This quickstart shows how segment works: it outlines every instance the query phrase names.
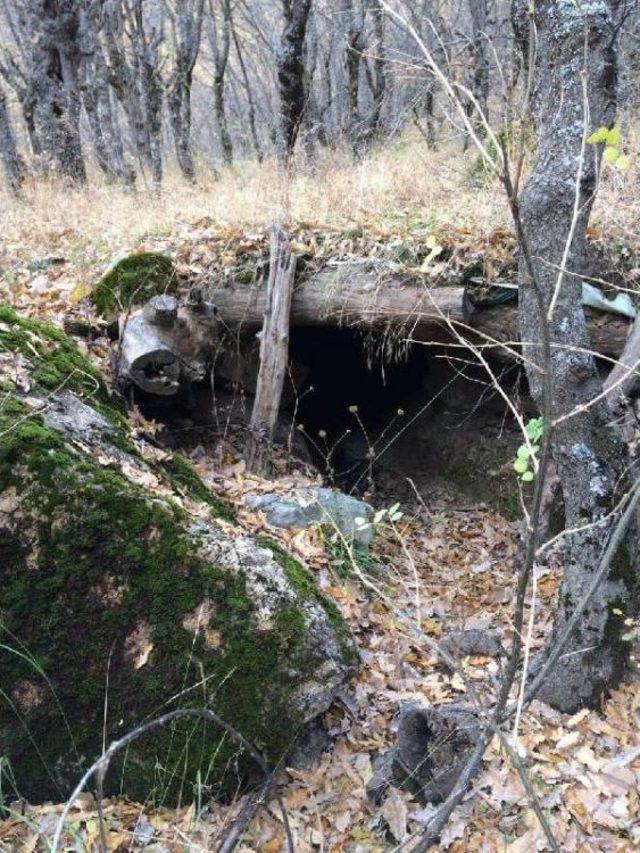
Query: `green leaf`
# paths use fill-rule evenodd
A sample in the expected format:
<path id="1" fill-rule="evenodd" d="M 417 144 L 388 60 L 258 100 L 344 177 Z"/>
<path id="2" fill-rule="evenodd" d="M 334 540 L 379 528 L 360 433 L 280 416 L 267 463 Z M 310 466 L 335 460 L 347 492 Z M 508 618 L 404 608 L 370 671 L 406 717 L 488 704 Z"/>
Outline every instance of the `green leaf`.
<path id="1" fill-rule="evenodd" d="M 542 436 L 544 426 L 544 422 L 542 417 L 534 419 L 531 419 L 525 427 L 525 433 L 531 442 L 537 444 Z"/>
<path id="2" fill-rule="evenodd" d="M 518 448 L 517 455 L 518 459 L 527 460 L 531 457 L 532 451 L 525 445 L 523 445 Z"/>
<path id="3" fill-rule="evenodd" d="M 605 141 L 607 145 L 613 147 L 618 148 L 621 143 L 621 134 L 619 129 L 615 127 L 607 131 Z"/>
<path id="4" fill-rule="evenodd" d="M 528 470 L 529 465 L 527 460 L 519 458 L 514 462 L 514 470 L 519 474 L 524 475 Z"/>
<path id="5" fill-rule="evenodd" d="M 612 164 L 616 162 L 621 155 L 621 153 L 618 148 L 612 147 L 606 147 L 603 154 L 604 159 L 608 162 Z"/>
<path id="6" fill-rule="evenodd" d="M 522 481 L 526 483 L 530 483 L 534 480 L 534 476 L 533 472 L 529 471 L 526 471 L 522 476 Z"/>
<path id="7" fill-rule="evenodd" d="M 629 168 L 631 164 L 630 158 L 626 155 L 622 155 L 616 160 L 615 165 L 616 169 L 622 172 L 626 172 Z"/>
<path id="8" fill-rule="evenodd" d="M 598 130 L 592 133 L 587 139 L 587 144 L 597 144 L 602 142 L 606 142 L 608 139 L 609 130 L 605 127 L 601 126 Z"/>

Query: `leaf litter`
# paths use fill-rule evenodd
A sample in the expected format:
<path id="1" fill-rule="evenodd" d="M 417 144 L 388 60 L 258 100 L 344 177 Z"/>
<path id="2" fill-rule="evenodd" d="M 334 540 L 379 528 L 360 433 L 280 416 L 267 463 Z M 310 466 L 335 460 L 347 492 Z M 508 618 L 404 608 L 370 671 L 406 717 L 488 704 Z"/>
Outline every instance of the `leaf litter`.
<path id="1" fill-rule="evenodd" d="M 362 670 L 324 717 L 331 746 L 310 769 L 284 768 L 277 782 L 289 816 L 297 851 L 370 852 L 413 848 L 434 807 L 420 805 L 408 793 L 391 788 L 381 805 L 370 804 L 365 793 L 377 757 L 392 745 L 395 715 L 405 703 L 417 700 L 436 706 L 466 696 L 465 681 L 441 666 L 423 637 L 438 640 L 452 630 L 496 630 L 506 648 L 510 644 L 514 581 L 520 553 L 520 527 L 482 506 L 461 512 L 452 501 L 408 507 L 395 532 L 386 529 L 375 538 L 372 555 L 376 570 L 337 567 L 331 536 L 319 530 L 291 531 L 270 529 L 262 515 L 248 510 L 242 499 L 248 492 L 286 492 L 313 479 L 308 470 L 293 468 L 285 458 L 280 468 L 287 473 L 272 483 L 249 475 L 232 441 L 209 453 L 210 448 L 192 460 L 209 487 L 234 507 L 240 525 L 229 532 L 267 533 L 311 566 L 320 587 L 341 609 L 358 642 L 362 657 Z M 640 694 L 637 673 L 599 709 L 565 716 L 536 701 L 523 713 L 517 746 L 561 849 L 568 851 L 632 851 L 640 847 Z M 496 737 L 487 751 L 482 772 L 444 830 L 438 849 L 453 851 L 542 851 L 547 845 L 517 774 Z M 77 299 L 78 281 L 96 281 L 100 266 L 95 256 L 87 270 L 65 259 L 75 235 L 60 232 L 50 242 L 51 257 L 34 267 L 33 245 L 9 247 L 13 264 L 0 283 L 15 308 L 59 325 L 70 315 L 85 319 L 95 332 L 78 346 L 108 375 L 110 342 L 83 294 Z M 241 797 L 231 805 L 207 804 L 172 810 L 111 798 L 102 804 L 108 851 L 146 850 L 150 853 L 215 850 L 244 804 Z M 247 268 L 259 274 L 268 244 L 266 234 L 247 234 L 202 221 L 167 242 L 153 240 L 135 248 L 170 251 L 184 274 L 224 280 Z M 343 260 L 367 254 L 416 275 L 434 277 L 434 267 L 420 270 L 432 248 L 430 228 L 419 226 L 399 241 L 381 227 L 343 232 L 300 226 L 293 232 L 298 251 L 310 259 Z M 130 420 L 131 438 L 140 453 L 138 461 L 104 458 L 100 464 L 119 466 L 128 477 L 163 496 L 173 496 L 193 515 L 209 514 L 209 508 L 176 492 L 153 464 L 165 458 L 153 439 L 159 427 L 134 410 Z M 0 823 L 0 851 L 46 851 L 64 804 L 14 803 L 7 819 Z M 447 250 L 447 266 L 460 270 L 481 256 L 485 274 L 509 269 L 513 238 L 501 232 L 486 239 L 444 232 L 437 239 Z M 86 792 L 73 805 L 65 837 L 66 850 L 99 850 L 101 842 L 99 813 L 93 796 Z M 257 815 L 238 849 L 245 851 L 280 851 L 286 848 L 278 805 L 273 799 Z M 551 615 L 560 575 L 561 554 L 557 553 L 540 576 L 532 647 L 540 649 L 549 635 Z M 501 663 L 493 658 L 477 656 L 461 660 L 466 676 L 484 699 L 491 699 Z M 1 353 L 0 374 L 28 392 L 28 374 L 18 356 Z"/>

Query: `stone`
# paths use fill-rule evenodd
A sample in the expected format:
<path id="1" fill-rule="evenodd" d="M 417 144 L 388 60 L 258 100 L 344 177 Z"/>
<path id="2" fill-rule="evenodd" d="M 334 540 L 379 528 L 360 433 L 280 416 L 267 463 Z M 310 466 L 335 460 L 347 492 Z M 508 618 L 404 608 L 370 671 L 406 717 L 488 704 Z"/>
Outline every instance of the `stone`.
<path id="1" fill-rule="evenodd" d="M 102 378 L 61 331 L 0 308 L 0 347 L 23 352 L 31 390 L 0 391 L 0 667 L 4 700 L 0 698 L 0 753 L 12 767 L 11 781 L 2 793 L 36 802 L 65 800 L 86 768 L 102 753 L 103 733 L 107 745 L 145 721 L 177 708 L 209 708 L 241 733 L 274 767 L 293 748 L 297 733 L 326 710 L 360 664 L 356 646 L 336 606 L 319 594 L 312 574 L 277 544 L 250 538 L 218 519 L 221 511 L 189 463 L 148 466 L 130 440 L 120 400 L 109 395 Z M 144 736 L 115 758 L 105 781 L 105 792 L 169 804 L 196 792 L 215 798 L 230 796 L 249 781 L 262 781 L 262 772 L 220 727 L 190 718 Z M 67 364 L 73 365 L 67 390 L 55 394 L 48 409 L 27 405 L 30 398 L 46 399 Z M 198 500 L 198 513 L 175 500 L 180 493 Z"/>
<path id="2" fill-rule="evenodd" d="M 456 661 L 463 657 L 476 656 L 502 658 L 506 653 L 499 636 L 496 632 L 484 629 L 469 629 L 448 633 L 439 643 L 440 647 L 450 655 Z M 446 664 L 440 657 L 439 661 Z"/>
<path id="3" fill-rule="evenodd" d="M 262 511 L 271 526 L 282 528 L 307 528 L 318 524 L 336 528 L 350 541 L 361 548 L 368 548 L 373 537 L 373 528 L 371 524 L 362 528 L 357 522 L 359 518 L 371 523 L 374 509 L 364 502 L 331 488 L 313 487 L 304 489 L 297 489 L 287 494 L 246 495 L 245 502 L 250 509 Z"/>
<path id="4" fill-rule="evenodd" d="M 446 799 L 453 789 L 458 778 L 480 736 L 480 728 L 476 717 L 470 709 L 462 705 L 426 707 L 418 703 L 411 703 L 400 710 L 397 720 L 397 735 L 395 744 L 377 763 L 374 774 L 367 786 L 367 794 L 375 803 L 379 803 L 390 785 L 408 790 L 422 803 L 439 803 Z"/>

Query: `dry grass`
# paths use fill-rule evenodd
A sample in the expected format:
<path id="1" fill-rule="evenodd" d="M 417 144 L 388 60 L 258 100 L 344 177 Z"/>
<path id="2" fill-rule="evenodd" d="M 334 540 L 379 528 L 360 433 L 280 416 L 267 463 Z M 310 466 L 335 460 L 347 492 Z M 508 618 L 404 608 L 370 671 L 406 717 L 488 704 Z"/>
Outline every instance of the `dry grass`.
<path id="1" fill-rule="evenodd" d="M 273 161 L 261 165 L 246 161 L 223 173 L 219 179 L 202 167 L 197 186 L 190 186 L 173 173 L 168 174 L 160 199 L 143 190 L 134 195 L 98 182 L 83 189 L 73 189 L 54 182 L 40 181 L 27 186 L 25 203 L 0 196 L 3 213 L 2 240 L 10 244 L 46 242 L 62 233 L 90 251 L 101 245 L 132 244 L 146 236 L 162 237 L 176 232 L 181 226 L 206 218 L 219 225 L 237 224 L 250 229 L 266 225 L 280 209 L 282 194 L 281 180 Z M 436 224 L 443 221 L 474 229 L 494 227 L 507 219 L 498 188 L 478 188 L 466 177 L 472 157 L 465 159 L 445 153 L 432 154 L 420 143 L 409 140 L 355 163 L 344 153 L 323 153 L 313 167 L 303 165 L 295 172 L 290 189 L 292 219 L 320 226 L 343 227 L 366 224 L 389 231 L 408 217 L 430 218 Z"/>
<path id="2" fill-rule="evenodd" d="M 201 165 L 197 186 L 186 184 L 174 171 L 168 174 L 160 198 L 141 188 L 135 195 L 96 180 L 81 190 L 50 181 L 32 181 L 27 187 L 22 203 L 0 193 L 0 273 L 57 254 L 64 256 L 79 279 L 91 277 L 119 251 L 132 248 L 143 242 L 163 242 L 205 221 L 208 228 L 236 226 L 249 231 L 264 228 L 282 208 L 284 195 L 281 177 L 273 160 L 262 165 L 246 160 L 218 177 Z M 322 152 L 314 164 L 299 163 L 288 191 L 291 220 L 313 226 L 346 229 L 358 227 L 389 238 L 406 232 L 414 223 L 435 228 L 445 225 L 477 235 L 480 240 L 497 228 L 511 227 L 502 189 L 495 180 L 471 178 L 476 155 L 472 150 L 463 156 L 454 147 L 434 153 L 427 150 L 422 140 L 409 137 L 356 163 L 344 152 Z M 640 243 L 640 202 L 637 197 L 638 170 L 636 165 L 624 176 L 607 167 L 594 218 L 604 236 L 636 246 Z M 630 151 L 634 164 L 640 160 L 635 150 Z"/>

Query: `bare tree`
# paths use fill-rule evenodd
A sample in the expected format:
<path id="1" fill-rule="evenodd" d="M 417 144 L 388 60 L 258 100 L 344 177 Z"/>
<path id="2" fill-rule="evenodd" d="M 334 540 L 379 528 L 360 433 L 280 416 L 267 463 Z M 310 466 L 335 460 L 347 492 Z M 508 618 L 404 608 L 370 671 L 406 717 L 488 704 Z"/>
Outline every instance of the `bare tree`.
<path id="1" fill-rule="evenodd" d="M 0 88 L 0 156 L 5 172 L 8 185 L 14 194 L 19 195 L 25 174 L 25 165 L 18 151 L 13 133 L 5 95 Z"/>
<path id="2" fill-rule="evenodd" d="M 29 43 L 24 15 L 20 14 L 20 6 L 16 4 L 9 4 L 7 0 L 2 0 L 3 21 L 9 37 L 5 44 L 0 45 L 0 74 L 15 94 L 21 107 L 23 118 L 28 135 L 32 154 L 37 157 L 41 154 L 41 146 L 36 126 L 35 117 L 36 98 L 33 70 L 29 61 Z"/>
<path id="3" fill-rule="evenodd" d="M 80 131 L 81 100 L 77 84 L 77 76 L 81 58 L 78 39 L 78 6 L 70 0 L 38 0 L 32 3 L 23 2 L 17 7 L 14 21 L 19 31 L 16 35 L 22 47 L 23 71 L 16 74 L 23 80 L 17 80 L 16 91 L 22 99 L 34 148 L 43 159 L 44 166 L 81 184 L 87 180 Z M 12 70 L 17 71 L 18 66 L 15 62 Z"/>
<path id="4" fill-rule="evenodd" d="M 213 0 L 209 0 L 211 14 L 208 32 L 208 38 L 213 57 L 214 70 L 213 79 L 214 106 L 223 160 L 226 165 L 231 165 L 233 161 L 233 145 L 228 126 L 225 97 L 225 80 L 229 57 L 232 26 L 232 13 L 231 0 L 217 0 L 220 8 L 220 20 L 218 20 Z M 244 76 L 246 81 L 246 70 L 241 59 Z M 255 114 L 253 113 L 253 128 L 255 131 Z M 237 46 L 237 38 L 234 30 L 234 37 Z"/>
<path id="5" fill-rule="evenodd" d="M 161 74 L 160 47 L 164 39 L 162 21 L 149 19 L 145 14 L 142 0 L 104 0 L 104 18 L 103 43 L 108 62 L 109 81 L 126 115 L 140 164 L 148 168 L 155 186 L 160 187 L 163 172 L 162 151 L 162 122 L 163 88 Z"/>
<path id="6" fill-rule="evenodd" d="M 340 9 L 345 35 L 343 63 L 344 67 L 345 83 L 346 111 L 344 125 L 344 131 L 353 146 L 357 148 L 358 141 L 361 131 L 359 104 L 360 74 L 361 61 L 365 46 L 364 35 L 364 17 L 361 10 L 356 7 L 354 0 L 341 0 Z"/>
<path id="7" fill-rule="evenodd" d="M 204 8 L 204 0 L 182 0 L 174 3 L 169 0 L 165 0 L 170 22 L 173 51 L 173 67 L 167 86 L 167 99 L 170 119 L 172 127 L 178 164 L 185 178 L 192 182 L 195 178 L 195 168 L 191 143 L 192 106 L 191 102 L 193 74 L 200 49 Z"/>
<path id="8" fill-rule="evenodd" d="M 305 108 L 304 64 L 303 60 L 305 35 L 311 6 L 311 0 L 282 0 L 285 22 L 276 59 L 279 99 L 279 133 L 278 145 L 280 157 L 290 161 L 299 132 Z"/>
<path id="9" fill-rule="evenodd" d="M 469 115 L 479 114 L 485 116 L 488 120 L 488 103 L 490 87 L 490 71 L 488 25 L 489 13 L 489 0 L 468 0 L 471 23 L 471 42 L 470 46 L 471 58 L 470 81 L 470 90 L 473 97 L 468 101 L 468 109 Z M 483 140 L 485 135 L 483 122 L 477 119 L 474 124 L 479 138 Z M 465 140 L 465 145 L 468 141 L 468 135 Z"/>
<path id="10" fill-rule="evenodd" d="M 124 147 L 114 108 L 111 88 L 109 84 L 109 73 L 100 38 L 103 21 L 100 0 L 85 0 L 79 7 L 79 38 L 82 57 L 79 70 L 79 84 L 91 139 L 98 164 L 108 181 L 118 181 L 130 189 L 135 185 L 136 177 L 135 170 L 126 158 Z"/>
<path id="11" fill-rule="evenodd" d="M 264 154 L 257 129 L 256 118 L 256 109 L 253 91 L 241 45 L 235 25 L 232 18 L 231 23 L 232 36 L 241 74 L 242 86 L 245 94 L 247 107 L 247 115 L 249 124 L 250 134 L 253 146 L 258 162 L 262 163 L 264 159 Z"/>
<path id="12" fill-rule="evenodd" d="M 378 133 L 380 129 L 382 109 L 387 86 L 384 25 L 385 15 L 379 0 L 366 0 L 366 8 L 372 20 L 373 34 L 368 50 L 367 60 L 365 64 L 366 76 L 372 96 L 372 104 L 367 123 L 367 136 L 369 140 L 373 139 Z"/>

